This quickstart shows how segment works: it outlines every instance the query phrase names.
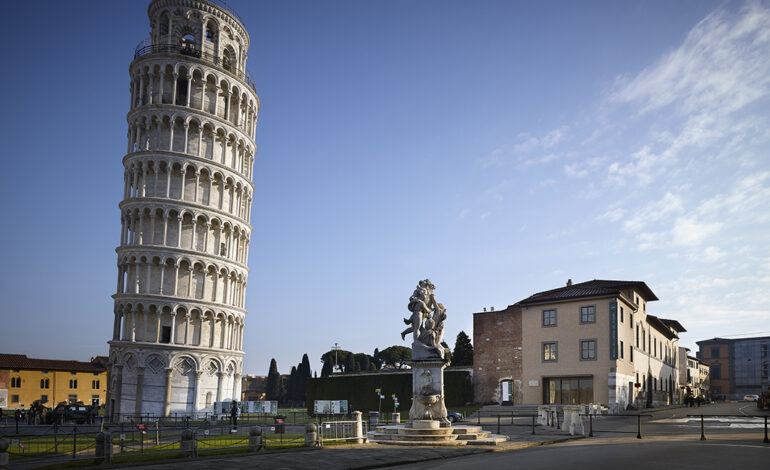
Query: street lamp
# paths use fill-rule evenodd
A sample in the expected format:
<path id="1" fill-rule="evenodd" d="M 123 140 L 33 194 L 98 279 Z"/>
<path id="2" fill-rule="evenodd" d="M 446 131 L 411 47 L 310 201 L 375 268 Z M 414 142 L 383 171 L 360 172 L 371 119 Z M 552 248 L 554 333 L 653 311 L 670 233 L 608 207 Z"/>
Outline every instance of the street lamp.
<path id="1" fill-rule="evenodd" d="M 333 347 L 330 349 L 334 350 L 335 354 L 335 371 L 338 367 L 337 352 L 338 351 L 342 348 L 340 347 L 339 347 L 338 343 L 335 342 Z"/>

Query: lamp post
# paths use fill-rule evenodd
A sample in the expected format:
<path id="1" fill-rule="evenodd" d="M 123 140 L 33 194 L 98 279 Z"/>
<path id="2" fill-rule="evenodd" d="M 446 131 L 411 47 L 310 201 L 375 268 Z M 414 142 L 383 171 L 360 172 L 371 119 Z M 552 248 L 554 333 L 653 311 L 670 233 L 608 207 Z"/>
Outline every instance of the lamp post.
<path id="1" fill-rule="evenodd" d="M 330 349 L 334 350 L 335 354 L 335 367 L 333 368 L 337 369 L 338 367 L 338 360 L 337 351 L 338 351 L 342 348 L 340 347 L 339 347 L 338 343 L 335 342 L 333 347 Z"/>

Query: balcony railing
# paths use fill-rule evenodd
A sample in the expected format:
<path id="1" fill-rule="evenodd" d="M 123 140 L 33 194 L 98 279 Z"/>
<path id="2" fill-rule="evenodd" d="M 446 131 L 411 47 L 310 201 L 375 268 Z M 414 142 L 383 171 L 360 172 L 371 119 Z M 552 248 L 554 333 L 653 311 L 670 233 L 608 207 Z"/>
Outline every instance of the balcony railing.
<path id="1" fill-rule="evenodd" d="M 182 55 L 206 61 L 215 65 L 231 73 L 244 81 L 256 92 L 256 84 L 247 70 L 237 68 L 235 64 L 222 57 L 218 57 L 186 44 L 179 45 L 167 44 L 162 44 L 142 45 L 148 42 L 144 40 L 135 51 L 134 59 L 147 55 L 155 53 L 170 53 Z"/>

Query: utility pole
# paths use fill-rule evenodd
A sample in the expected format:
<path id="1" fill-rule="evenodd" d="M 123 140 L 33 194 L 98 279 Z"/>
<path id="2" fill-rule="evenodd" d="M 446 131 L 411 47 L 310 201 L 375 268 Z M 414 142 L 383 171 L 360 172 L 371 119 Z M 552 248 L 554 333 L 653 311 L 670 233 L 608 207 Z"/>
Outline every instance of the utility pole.
<path id="1" fill-rule="evenodd" d="M 339 368 L 338 367 L 338 360 L 337 351 L 341 350 L 341 347 L 339 347 L 338 343 L 335 342 L 333 347 L 330 349 L 334 350 L 335 354 L 335 369 Z"/>

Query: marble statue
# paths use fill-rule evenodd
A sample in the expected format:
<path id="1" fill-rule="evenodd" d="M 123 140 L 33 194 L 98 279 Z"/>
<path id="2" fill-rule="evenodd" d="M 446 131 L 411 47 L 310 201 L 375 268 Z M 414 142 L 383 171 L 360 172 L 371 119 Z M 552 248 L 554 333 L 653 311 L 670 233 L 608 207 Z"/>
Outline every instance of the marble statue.
<path id="1" fill-rule="evenodd" d="M 410 412 L 410 422 L 421 421 L 438 421 L 441 426 L 450 426 L 444 401 L 443 369 L 449 364 L 448 355 L 449 350 L 442 345 L 445 321 L 447 316 L 445 306 L 437 301 L 434 293 L 435 285 L 428 279 L 420 281 L 409 300 L 408 308 L 412 315 L 404 320 L 408 327 L 401 334 L 403 340 L 407 334 L 412 333 L 411 358 L 409 362 L 412 368 L 413 380 L 413 397 Z"/>
<path id="2" fill-rule="evenodd" d="M 400 333 L 403 340 L 408 333 L 412 333 L 413 339 L 412 347 L 413 353 L 413 358 L 431 358 L 436 357 L 443 360 L 449 349 L 442 346 L 444 325 L 446 317 L 446 307 L 436 301 L 434 293 L 435 286 L 428 278 L 419 282 L 408 303 L 408 308 L 412 313 L 411 318 L 404 318 L 404 323 L 410 326 Z"/>

